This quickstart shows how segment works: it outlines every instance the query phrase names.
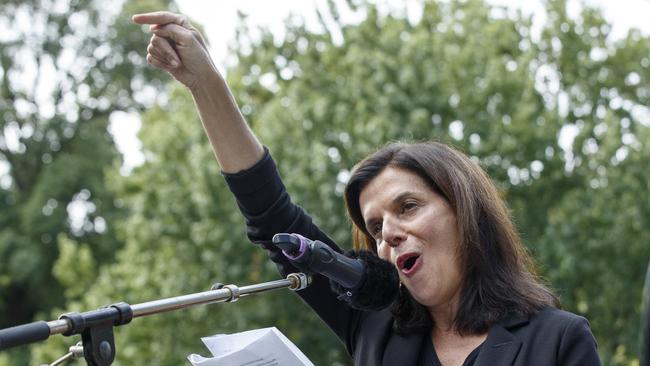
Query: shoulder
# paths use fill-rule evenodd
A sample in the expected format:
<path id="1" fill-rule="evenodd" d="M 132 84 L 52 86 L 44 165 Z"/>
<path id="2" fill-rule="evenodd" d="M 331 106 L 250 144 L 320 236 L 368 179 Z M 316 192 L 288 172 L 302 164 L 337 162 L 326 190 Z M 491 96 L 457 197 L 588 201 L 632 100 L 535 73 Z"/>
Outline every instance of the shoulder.
<path id="1" fill-rule="evenodd" d="M 527 322 L 520 323 L 519 328 L 511 330 L 519 336 L 526 346 L 554 354 L 558 364 L 567 365 L 599 365 L 597 350 L 597 344 L 586 318 L 564 310 L 548 307 L 532 315 Z"/>
<path id="2" fill-rule="evenodd" d="M 559 342 L 565 341 L 569 338 L 580 337 L 587 337 L 593 339 L 589 324 L 586 318 L 567 311 L 549 307 L 547 307 L 532 315 L 529 319 L 528 326 L 531 331 L 544 334 L 548 336 L 556 337 Z"/>
<path id="3" fill-rule="evenodd" d="M 532 329 L 536 331 L 542 329 L 546 331 L 561 331 L 568 327 L 578 324 L 586 324 L 588 327 L 588 321 L 583 317 L 567 311 L 551 307 L 544 307 L 543 309 L 529 316 L 511 316 L 507 317 L 501 321 L 501 325 L 510 330 L 516 332 L 528 332 Z"/>
<path id="4" fill-rule="evenodd" d="M 554 324 L 558 325 L 562 327 L 567 326 L 574 323 L 579 323 L 583 322 L 588 323 L 586 318 L 567 311 L 551 307 L 545 307 L 540 311 L 534 314 L 530 318 L 531 323 L 549 324 Z"/>

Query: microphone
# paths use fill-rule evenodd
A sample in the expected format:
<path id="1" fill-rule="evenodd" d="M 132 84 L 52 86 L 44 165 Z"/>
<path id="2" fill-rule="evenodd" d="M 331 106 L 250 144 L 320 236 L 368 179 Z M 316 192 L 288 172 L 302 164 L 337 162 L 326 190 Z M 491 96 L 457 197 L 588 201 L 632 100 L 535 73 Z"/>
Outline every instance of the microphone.
<path id="1" fill-rule="evenodd" d="M 329 246 L 321 241 L 308 239 L 298 234 L 279 233 L 273 236 L 272 242 L 283 251 L 284 255 L 299 269 L 308 273 L 319 273 L 330 279 L 330 284 L 333 290 L 339 295 L 339 299 L 346 301 L 353 307 L 362 310 L 380 310 L 391 305 L 398 295 L 399 291 L 399 278 L 395 267 L 390 263 L 379 258 L 375 253 L 368 251 L 354 251 L 350 252 L 351 257 L 339 253 Z"/>

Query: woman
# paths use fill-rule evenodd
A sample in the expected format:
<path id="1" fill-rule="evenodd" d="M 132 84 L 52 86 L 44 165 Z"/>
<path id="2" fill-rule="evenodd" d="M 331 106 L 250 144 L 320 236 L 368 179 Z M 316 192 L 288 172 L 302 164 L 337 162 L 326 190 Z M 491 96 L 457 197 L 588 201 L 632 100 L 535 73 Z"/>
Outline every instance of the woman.
<path id="1" fill-rule="evenodd" d="M 375 252 L 397 268 L 401 281 L 400 296 L 391 310 L 361 311 L 350 308 L 331 291 L 327 279 L 316 275 L 312 286 L 298 293 L 340 338 L 357 365 L 599 365 L 595 342 L 585 318 L 558 309 L 558 300 L 529 269 L 531 264 L 497 191 L 483 171 L 463 154 L 442 143 L 390 144 L 361 162 L 348 183 L 345 194 L 348 210 L 353 222 L 357 245 Z M 246 124 L 225 83 L 212 62 L 200 35 L 183 16 L 166 12 L 134 15 L 135 23 L 150 24 L 153 35 L 147 50 L 147 60 L 152 66 L 165 70 L 188 88 L 193 96 L 205 129 L 228 184 L 246 220 L 249 238 L 264 247 L 283 275 L 296 270 L 270 240 L 276 232 L 291 232 L 322 241 L 341 251 L 311 220 L 301 208 L 292 203 L 283 186 L 272 158 Z"/>

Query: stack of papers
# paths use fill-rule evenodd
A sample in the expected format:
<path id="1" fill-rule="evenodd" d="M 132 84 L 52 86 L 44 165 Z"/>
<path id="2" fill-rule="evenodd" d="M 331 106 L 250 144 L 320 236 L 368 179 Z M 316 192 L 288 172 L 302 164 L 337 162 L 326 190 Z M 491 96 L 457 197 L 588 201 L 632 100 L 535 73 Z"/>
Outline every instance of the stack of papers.
<path id="1" fill-rule="evenodd" d="M 276 327 L 270 327 L 242 332 L 228 335 L 222 334 L 202 338 L 203 342 L 214 357 L 207 358 L 196 354 L 189 355 L 188 359 L 192 365 L 199 366 L 314 366 L 312 362 L 289 340 Z"/>

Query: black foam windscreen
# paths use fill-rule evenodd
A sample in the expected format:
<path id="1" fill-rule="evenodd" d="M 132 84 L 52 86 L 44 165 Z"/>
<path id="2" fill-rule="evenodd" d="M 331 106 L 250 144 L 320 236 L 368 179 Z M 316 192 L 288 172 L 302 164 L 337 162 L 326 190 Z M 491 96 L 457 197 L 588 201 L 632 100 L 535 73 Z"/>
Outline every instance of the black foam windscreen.
<path id="1" fill-rule="evenodd" d="M 354 288 L 346 288 L 331 280 L 330 285 L 333 291 L 339 294 L 339 298 L 349 303 L 350 306 L 360 310 L 377 311 L 389 307 L 395 300 L 399 293 L 399 277 L 396 269 L 393 264 L 378 257 L 375 253 L 368 251 L 348 251 L 345 256 L 361 260 L 364 264 L 364 270 L 363 277 L 359 284 Z"/>

